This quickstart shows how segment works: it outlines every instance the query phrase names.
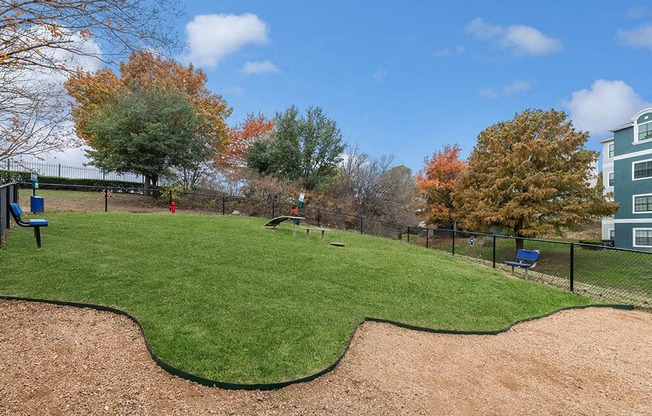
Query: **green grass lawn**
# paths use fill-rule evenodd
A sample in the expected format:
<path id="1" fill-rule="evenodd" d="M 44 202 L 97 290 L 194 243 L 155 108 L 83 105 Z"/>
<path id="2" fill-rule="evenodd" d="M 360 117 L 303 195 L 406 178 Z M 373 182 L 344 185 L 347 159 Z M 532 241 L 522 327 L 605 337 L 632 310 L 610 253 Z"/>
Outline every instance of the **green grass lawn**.
<path id="1" fill-rule="evenodd" d="M 641 293 L 652 299 L 652 278 L 650 278 L 650 263 L 652 256 L 647 253 L 613 250 L 590 250 L 575 243 L 574 252 L 574 277 L 576 283 L 586 283 L 598 287 L 617 290 L 625 290 Z M 551 241 L 531 241 L 525 241 L 525 248 L 540 251 L 541 256 L 534 270 L 540 273 L 561 278 L 570 281 L 570 245 Z M 488 261 L 492 261 L 492 238 L 488 236 L 477 236 L 473 247 L 468 242 L 468 237 L 464 236 L 457 239 L 455 250 L 456 255 L 478 258 Z M 514 240 L 506 238 L 496 238 L 496 262 L 499 264 L 506 260 L 514 260 L 516 249 Z M 451 238 L 439 242 L 439 247 L 437 240 L 431 241 L 434 248 L 450 251 Z M 426 240 L 412 237 L 411 243 L 424 245 Z"/>
<path id="2" fill-rule="evenodd" d="M 43 248 L 37 251 L 31 230 L 15 227 L 0 254 L 0 294 L 104 304 L 126 310 L 140 319 L 154 352 L 169 363 L 191 373 L 226 382 L 253 383 L 281 381 L 314 373 L 332 363 L 342 353 L 354 329 L 366 315 L 431 328 L 470 330 L 495 330 L 521 319 L 548 313 L 563 307 L 590 304 L 591 300 L 531 282 L 511 279 L 494 270 L 440 253 L 400 242 L 335 230 L 327 233 L 323 242 L 315 235 L 308 241 L 302 231 L 293 236 L 291 225 L 285 222 L 275 231 L 263 228 L 264 219 L 182 214 L 60 213 L 45 215 L 51 225 L 43 230 Z M 346 242 L 344 249 L 328 245 L 329 240 Z"/>

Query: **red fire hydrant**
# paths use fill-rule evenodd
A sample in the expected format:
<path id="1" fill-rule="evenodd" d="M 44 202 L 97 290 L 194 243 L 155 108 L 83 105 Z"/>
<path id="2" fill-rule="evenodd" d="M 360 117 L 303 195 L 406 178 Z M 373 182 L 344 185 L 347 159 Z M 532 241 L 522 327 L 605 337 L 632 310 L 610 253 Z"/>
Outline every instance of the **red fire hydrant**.
<path id="1" fill-rule="evenodd" d="M 175 201 L 172 201 L 170 205 L 170 209 L 171 213 L 176 213 L 176 206 L 177 206 Z"/>

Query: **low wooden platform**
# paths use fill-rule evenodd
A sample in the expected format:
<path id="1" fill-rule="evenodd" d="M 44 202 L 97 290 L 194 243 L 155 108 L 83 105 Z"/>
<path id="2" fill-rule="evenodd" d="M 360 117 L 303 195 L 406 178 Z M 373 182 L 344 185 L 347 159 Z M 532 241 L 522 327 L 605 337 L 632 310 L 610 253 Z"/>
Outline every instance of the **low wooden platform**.
<path id="1" fill-rule="evenodd" d="M 295 216 L 279 216 L 272 219 L 267 223 L 263 226 L 268 227 L 272 227 L 270 228 L 274 229 L 281 223 L 287 220 L 303 220 L 307 219 L 305 217 Z"/>
<path id="2" fill-rule="evenodd" d="M 307 239 L 311 238 L 309 237 L 310 231 L 319 231 L 321 232 L 321 236 L 322 237 L 319 239 L 323 241 L 325 232 L 330 231 L 329 229 L 316 227 L 314 228 L 305 228 L 306 232 L 306 239 Z"/>

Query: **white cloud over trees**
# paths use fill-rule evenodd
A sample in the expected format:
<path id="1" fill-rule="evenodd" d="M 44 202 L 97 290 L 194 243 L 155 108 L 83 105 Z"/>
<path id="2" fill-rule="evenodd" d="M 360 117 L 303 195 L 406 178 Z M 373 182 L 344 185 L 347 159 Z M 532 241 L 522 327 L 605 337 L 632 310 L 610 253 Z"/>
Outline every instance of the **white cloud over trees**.
<path id="1" fill-rule="evenodd" d="M 243 67 L 242 70 L 243 73 L 248 74 L 275 73 L 281 72 L 280 71 L 277 66 L 267 59 L 266 61 L 252 62 L 246 62 Z"/>
<path id="2" fill-rule="evenodd" d="M 519 25 L 504 26 L 491 24 L 485 22 L 480 18 L 476 18 L 467 24 L 464 31 L 472 36 L 477 40 L 488 42 L 498 48 L 510 51 L 516 55 L 528 55 L 535 56 L 546 55 L 558 52 L 564 49 L 562 42 L 558 39 L 544 34 L 537 29 L 529 26 Z"/>
<path id="3" fill-rule="evenodd" d="M 652 23 L 649 23 L 632 30 L 620 29 L 616 32 L 616 38 L 621 44 L 635 48 L 640 48 L 652 50 Z"/>
<path id="4" fill-rule="evenodd" d="M 608 135 L 610 130 L 629 121 L 632 116 L 644 107 L 651 105 L 635 92 L 633 88 L 621 80 L 599 80 L 595 81 L 588 89 L 583 89 L 572 93 L 570 101 L 563 103 L 568 107 L 573 124 L 576 129 L 590 132 L 591 136 L 595 137 Z"/>
<path id="5" fill-rule="evenodd" d="M 213 68 L 217 66 L 224 57 L 239 50 L 249 44 L 264 44 L 269 41 L 267 24 L 254 14 L 247 13 L 242 15 L 224 14 L 198 15 L 190 22 L 186 24 L 187 41 L 190 50 L 187 59 L 195 65 Z"/>

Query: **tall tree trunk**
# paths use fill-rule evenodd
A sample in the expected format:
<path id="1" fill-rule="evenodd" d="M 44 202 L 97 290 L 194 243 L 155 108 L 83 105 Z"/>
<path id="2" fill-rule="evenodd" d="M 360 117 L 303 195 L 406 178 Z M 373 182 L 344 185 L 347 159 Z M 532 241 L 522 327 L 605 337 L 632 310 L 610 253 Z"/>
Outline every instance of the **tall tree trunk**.
<path id="1" fill-rule="evenodd" d="M 146 196 L 150 196 L 151 194 L 151 179 L 149 176 L 145 175 L 144 178 L 144 195 Z"/>
<path id="2" fill-rule="evenodd" d="M 151 176 L 145 175 L 144 178 L 145 178 L 144 183 L 144 195 L 147 196 L 152 196 L 156 197 L 156 193 L 158 192 L 157 187 L 158 176 L 157 175 Z"/>
<path id="3" fill-rule="evenodd" d="M 522 234 L 520 232 L 521 228 L 521 226 L 514 227 L 514 232 L 516 245 L 516 249 L 517 251 L 520 249 L 524 249 L 524 242 Z"/>

